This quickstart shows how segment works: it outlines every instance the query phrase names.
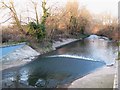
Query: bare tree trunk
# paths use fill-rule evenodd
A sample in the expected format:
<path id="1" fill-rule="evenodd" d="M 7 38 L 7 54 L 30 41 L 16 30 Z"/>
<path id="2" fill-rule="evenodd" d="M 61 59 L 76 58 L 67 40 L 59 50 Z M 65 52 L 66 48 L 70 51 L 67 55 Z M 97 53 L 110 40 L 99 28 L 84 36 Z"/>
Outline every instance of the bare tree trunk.
<path id="1" fill-rule="evenodd" d="M 26 33 L 23 29 L 20 21 L 17 15 L 17 13 L 14 6 L 14 2 L 11 1 L 8 6 L 5 2 L 2 2 L 4 8 L 7 8 L 11 11 L 12 17 L 14 20 L 16 24 L 20 31 L 24 34 L 26 34 Z"/>

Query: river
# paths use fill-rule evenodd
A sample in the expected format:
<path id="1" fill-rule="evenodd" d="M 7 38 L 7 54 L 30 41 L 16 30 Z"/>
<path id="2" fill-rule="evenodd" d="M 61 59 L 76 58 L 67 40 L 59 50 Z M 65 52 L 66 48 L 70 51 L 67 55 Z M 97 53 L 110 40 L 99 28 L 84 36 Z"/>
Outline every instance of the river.
<path id="1" fill-rule="evenodd" d="M 115 59 L 117 58 L 117 46 L 115 42 L 109 40 L 108 38 L 94 35 L 92 35 L 87 38 L 83 40 L 80 40 L 76 42 L 70 44 L 57 49 L 57 50 L 47 53 L 38 57 L 38 58 L 31 62 L 25 65 L 15 69 L 11 68 L 7 70 L 4 70 L 2 74 L 3 74 L 3 80 L 7 80 L 11 81 L 14 79 L 19 79 L 18 82 L 18 83 L 22 83 L 33 87 L 41 87 L 39 88 L 46 87 L 50 88 L 53 87 L 57 87 L 58 85 L 62 85 L 73 82 L 73 81 L 86 75 L 93 72 L 99 68 L 100 68 L 106 65 L 110 65 L 115 63 Z"/>

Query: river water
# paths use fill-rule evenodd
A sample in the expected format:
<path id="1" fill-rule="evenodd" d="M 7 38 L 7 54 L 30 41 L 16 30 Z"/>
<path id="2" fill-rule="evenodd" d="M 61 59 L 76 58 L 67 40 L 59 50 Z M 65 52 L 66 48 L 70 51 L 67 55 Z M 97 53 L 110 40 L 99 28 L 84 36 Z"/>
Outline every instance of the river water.
<path id="1" fill-rule="evenodd" d="M 56 50 L 40 56 L 35 60 L 25 65 L 18 68 L 19 69 L 14 69 L 4 70 L 3 73 L 3 80 L 6 79 L 11 80 L 16 79 L 16 76 L 19 77 L 18 83 L 22 83 L 28 85 L 28 86 L 39 87 L 56 87 L 59 85 L 63 85 L 69 83 L 90 73 L 91 73 L 99 68 L 104 66 L 106 65 L 110 65 L 115 63 L 115 59 L 117 58 L 117 47 L 116 43 L 111 41 L 107 38 L 94 35 L 91 35 L 91 36 L 83 40 L 78 41 L 62 47 Z"/>

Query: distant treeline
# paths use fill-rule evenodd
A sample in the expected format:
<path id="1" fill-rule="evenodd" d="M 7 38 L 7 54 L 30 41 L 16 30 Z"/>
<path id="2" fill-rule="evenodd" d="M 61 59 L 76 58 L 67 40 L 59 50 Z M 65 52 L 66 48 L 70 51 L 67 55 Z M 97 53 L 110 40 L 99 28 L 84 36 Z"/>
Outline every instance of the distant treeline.
<path id="1" fill-rule="evenodd" d="M 42 5 L 40 6 L 38 6 L 38 3 L 31 1 L 34 7 L 33 6 L 35 13 L 35 19 L 31 20 L 30 21 L 23 24 L 21 21 L 23 19 L 18 17 L 18 14 L 14 5 L 14 2 L 11 0 L 9 3 L 1 2 L 2 6 L 1 9 L 9 9 L 10 16 L 12 19 L 12 27 L 6 28 L 3 29 L 3 35 L 2 33 L 3 41 L 3 42 L 14 41 L 23 41 L 30 40 L 43 41 L 47 40 L 48 41 L 52 41 L 61 38 L 81 38 L 79 37 L 85 35 L 96 34 L 106 36 L 110 38 L 111 39 L 117 40 L 120 38 L 118 34 L 120 33 L 119 30 L 118 19 L 113 17 L 109 14 L 94 15 L 93 13 L 89 13 L 91 12 L 85 7 L 79 7 L 77 0 L 74 0 L 74 2 L 70 2 L 69 0 L 68 1 L 65 6 L 61 7 L 53 6 L 51 6 L 56 8 L 46 7 L 47 3 L 46 0 L 42 0 Z M 41 17 L 38 16 L 40 16 L 38 12 L 38 7 L 40 7 L 41 7 L 43 12 Z M 22 13 L 21 16 L 22 18 Z"/>

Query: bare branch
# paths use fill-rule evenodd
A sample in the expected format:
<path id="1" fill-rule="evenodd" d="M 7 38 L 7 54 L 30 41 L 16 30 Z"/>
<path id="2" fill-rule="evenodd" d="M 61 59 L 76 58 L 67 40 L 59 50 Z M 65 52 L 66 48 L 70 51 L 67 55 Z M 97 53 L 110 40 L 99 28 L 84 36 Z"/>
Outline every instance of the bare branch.
<path id="1" fill-rule="evenodd" d="M 9 18 L 4 21 L 0 23 L 1 24 L 5 23 L 11 19 L 13 17 L 11 17 Z"/>
<path id="2" fill-rule="evenodd" d="M 12 0 L 8 3 L 10 4 L 6 4 L 3 0 L 2 4 L 4 8 L 8 8 L 10 10 L 11 16 L 14 20 L 20 31 L 25 34 L 25 31 L 23 29 L 19 19 L 17 15 L 16 8 L 15 10 L 14 2 Z M 8 21 L 7 19 L 6 21 Z"/>

